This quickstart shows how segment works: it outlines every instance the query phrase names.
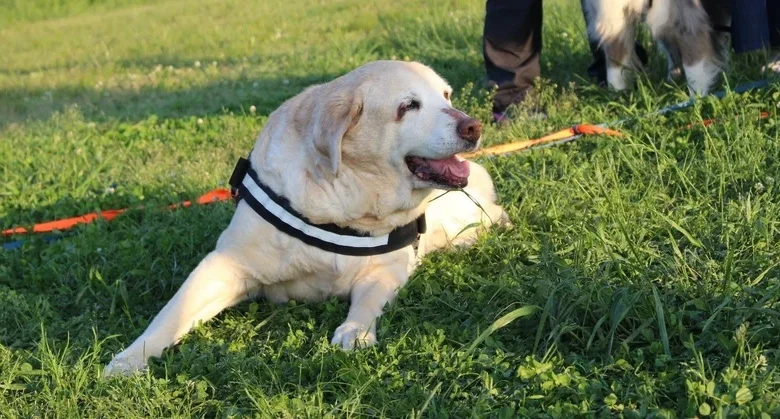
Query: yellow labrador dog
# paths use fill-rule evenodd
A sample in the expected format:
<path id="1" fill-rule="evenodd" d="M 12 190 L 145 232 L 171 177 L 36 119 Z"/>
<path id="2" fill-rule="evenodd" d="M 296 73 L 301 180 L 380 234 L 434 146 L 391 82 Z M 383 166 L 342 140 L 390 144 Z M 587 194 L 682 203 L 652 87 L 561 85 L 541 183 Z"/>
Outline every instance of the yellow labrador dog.
<path id="1" fill-rule="evenodd" d="M 345 349 L 376 343 L 376 319 L 408 279 L 423 254 L 451 245 L 470 245 L 481 231 L 496 223 L 507 223 L 507 216 L 497 203 L 492 180 L 485 169 L 456 155 L 477 149 L 481 134 L 481 123 L 451 106 L 451 87 L 431 69 L 419 63 L 377 60 L 327 83 L 311 87 L 289 100 L 270 115 L 243 167 L 239 164 L 232 181 L 240 198 L 232 221 L 218 239 L 215 250 L 205 257 L 141 336 L 107 365 L 104 375 L 131 373 L 146 367 L 148 358 L 161 355 L 164 349 L 175 344 L 199 322 L 208 320 L 224 309 L 245 300 L 261 296 L 273 302 L 322 300 L 334 296 L 352 300 L 347 318 L 333 333 L 332 343 Z"/>

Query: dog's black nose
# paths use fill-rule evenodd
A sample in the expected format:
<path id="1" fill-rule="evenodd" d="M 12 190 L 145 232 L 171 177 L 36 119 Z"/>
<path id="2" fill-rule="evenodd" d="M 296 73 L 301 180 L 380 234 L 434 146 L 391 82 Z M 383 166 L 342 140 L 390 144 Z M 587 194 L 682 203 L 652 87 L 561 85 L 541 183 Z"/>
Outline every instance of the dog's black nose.
<path id="1" fill-rule="evenodd" d="M 459 121 L 457 125 L 457 132 L 461 138 L 470 142 L 475 142 L 480 139 L 482 126 L 480 122 L 473 118 L 464 118 Z"/>

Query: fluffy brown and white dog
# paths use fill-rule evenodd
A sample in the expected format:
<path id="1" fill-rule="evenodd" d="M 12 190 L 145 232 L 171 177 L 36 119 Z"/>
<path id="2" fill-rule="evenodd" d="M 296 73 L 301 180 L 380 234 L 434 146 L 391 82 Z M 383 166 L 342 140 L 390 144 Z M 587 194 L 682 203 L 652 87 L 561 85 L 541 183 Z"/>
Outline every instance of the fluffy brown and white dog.
<path id="1" fill-rule="evenodd" d="M 377 60 L 327 83 L 311 87 L 284 103 L 270 115 L 256 142 L 248 160 L 253 174 L 240 177 L 246 195 L 240 200 L 230 223 L 218 239 L 215 250 L 206 256 L 138 339 L 116 356 L 105 368 L 104 375 L 133 372 L 145 368 L 149 357 L 159 356 L 165 348 L 175 344 L 199 322 L 208 320 L 224 309 L 249 298 L 262 296 L 273 302 L 322 300 L 334 295 L 352 300 L 346 320 L 333 332 L 332 343 L 351 350 L 355 344 L 368 345 L 376 343 L 376 322 L 386 304 L 393 300 L 399 288 L 403 286 L 423 254 L 451 245 L 470 245 L 490 224 L 507 222 L 507 216 L 498 204 L 489 173 L 478 164 L 461 159 L 457 154 L 477 149 L 481 135 L 481 123 L 451 106 L 451 88 L 435 71 L 419 63 Z M 424 212 L 429 229 L 420 236 L 417 249 L 410 243 L 392 251 L 371 255 L 347 255 L 309 244 L 292 235 L 304 233 L 304 239 L 323 240 L 334 247 L 379 242 L 417 221 Z M 342 235 L 342 231 L 355 231 L 357 235 Z"/>
<path id="2" fill-rule="evenodd" d="M 619 90 L 627 89 L 631 84 L 631 73 L 642 66 L 634 51 L 637 24 L 643 20 L 649 27 L 652 35 L 667 55 L 669 78 L 675 78 L 684 70 L 688 85 L 695 94 L 703 95 L 709 92 L 719 74 L 726 68 L 728 53 L 728 36 L 723 28 L 730 26 L 731 16 L 727 0 L 582 0 L 588 26 L 588 34 L 591 40 L 600 44 L 607 58 L 607 81 L 610 87 Z"/>

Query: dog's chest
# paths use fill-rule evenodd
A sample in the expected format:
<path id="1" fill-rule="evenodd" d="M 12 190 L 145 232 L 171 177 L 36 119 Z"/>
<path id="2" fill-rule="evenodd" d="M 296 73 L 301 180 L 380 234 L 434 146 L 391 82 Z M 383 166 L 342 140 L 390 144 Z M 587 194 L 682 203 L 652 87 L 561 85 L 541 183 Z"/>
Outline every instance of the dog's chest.
<path id="1" fill-rule="evenodd" d="M 362 258 L 332 257 L 319 258 L 312 255 L 296 260 L 290 260 L 278 281 L 262 286 L 262 293 L 269 300 L 275 302 L 285 302 L 292 299 L 299 301 L 321 301 L 334 296 L 343 298 L 348 296 L 355 282 L 359 279 L 362 269 L 366 263 Z"/>
<path id="2" fill-rule="evenodd" d="M 248 272 L 252 281 L 251 288 L 257 290 L 257 295 L 274 302 L 284 302 L 294 299 L 298 301 L 320 301 L 334 296 L 343 298 L 348 296 L 356 284 L 378 272 L 393 271 L 393 276 L 404 276 L 402 283 L 406 280 L 407 266 L 414 257 L 412 246 L 386 254 L 366 257 L 360 257 L 340 255 L 307 245 L 297 239 L 282 233 L 253 213 L 246 206 L 240 205 L 233 220 L 218 242 L 217 248 L 229 248 Z M 399 269 L 386 269 L 390 266 L 399 267 Z"/>
<path id="3" fill-rule="evenodd" d="M 411 246 L 392 255 L 384 255 L 377 257 L 352 257 L 331 255 L 322 259 L 316 257 L 308 258 L 307 264 L 295 263 L 288 265 L 292 269 L 283 275 L 284 279 L 272 284 L 263 285 L 261 293 L 270 301 L 281 303 L 291 300 L 311 302 L 322 301 L 332 297 L 348 298 L 356 285 L 365 280 L 376 280 L 378 275 L 386 276 L 392 270 L 392 281 L 401 285 L 408 279 L 406 274 L 407 258 L 413 257 L 413 250 Z"/>

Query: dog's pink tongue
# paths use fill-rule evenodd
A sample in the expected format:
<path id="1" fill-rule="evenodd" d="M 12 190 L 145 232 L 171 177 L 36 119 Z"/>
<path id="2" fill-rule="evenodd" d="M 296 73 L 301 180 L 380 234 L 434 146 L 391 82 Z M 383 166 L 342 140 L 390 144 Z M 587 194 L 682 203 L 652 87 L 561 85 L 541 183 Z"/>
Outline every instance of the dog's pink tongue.
<path id="1" fill-rule="evenodd" d="M 455 155 L 447 159 L 429 160 L 430 165 L 437 173 L 449 173 L 460 178 L 466 178 L 469 176 L 470 172 L 469 162 Z"/>

